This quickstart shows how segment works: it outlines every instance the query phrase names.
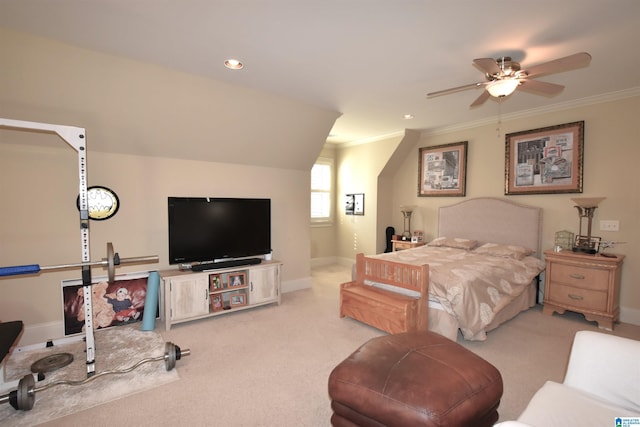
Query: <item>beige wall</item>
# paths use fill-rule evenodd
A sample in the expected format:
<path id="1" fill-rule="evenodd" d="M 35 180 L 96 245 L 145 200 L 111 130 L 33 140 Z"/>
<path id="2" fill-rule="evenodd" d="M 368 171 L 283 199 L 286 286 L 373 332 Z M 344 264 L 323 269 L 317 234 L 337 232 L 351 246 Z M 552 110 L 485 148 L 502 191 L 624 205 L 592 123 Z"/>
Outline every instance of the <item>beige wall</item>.
<path id="1" fill-rule="evenodd" d="M 466 197 L 506 197 L 510 200 L 543 208 L 543 248 L 552 248 L 555 232 L 564 229 L 577 233 L 579 224 L 577 212 L 573 206 L 572 197 L 601 196 L 607 197 L 595 212 L 593 234 L 607 240 L 624 242 L 611 251 L 626 255 L 622 275 L 621 298 L 621 319 L 640 325 L 640 287 L 636 286 L 640 273 L 640 225 L 638 218 L 640 211 L 640 180 L 635 176 L 640 150 L 640 97 L 636 96 L 618 100 L 513 119 L 503 119 L 498 133 L 496 123 L 437 134 L 423 134 L 393 174 L 390 184 L 384 179 L 378 190 L 386 200 L 380 200 L 380 205 L 389 207 L 392 227 L 403 230 L 403 219 L 399 209 L 401 204 L 413 204 L 418 206 L 412 217 L 412 229 L 424 229 L 429 240 L 437 234 L 438 207 L 462 201 L 457 197 L 417 197 L 418 151 L 419 147 L 464 141 L 469 141 L 468 152 Z M 584 194 L 567 194 L 504 196 L 504 179 L 505 133 L 585 120 L 584 169 Z M 342 188 L 372 187 L 379 177 L 379 164 L 388 152 L 386 145 L 369 144 L 341 149 L 339 184 Z M 362 224 L 358 220 L 344 219 L 338 231 L 340 238 L 340 256 L 351 259 L 359 251 L 370 253 L 380 252 L 368 240 L 360 237 L 369 233 L 383 233 L 388 223 Z M 600 219 L 620 221 L 620 232 L 604 232 L 599 230 Z M 503 111 L 508 111 L 508 103 L 503 106 Z M 370 163 L 375 158 L 375 166 Z"/>
<path id="2" fill-rule="evenodd" d="M 337 153 L 337 188 L 336 195 L 338 199 L 337 214 L 337 257 L 345 259 L 355 259 L 356 253 L 376 253 L 378 245 L 378 235 L 385 232 L 386 225 L 380 225 L 378 218 L 378 178 L 404 138 L 399 136 L 339 149 Z M 343 199 L 345 195 L 353 193 L 365 193 L 365 211 L 363 216 L 355 215 L 345 215 Z"/>
<path id="3" fill-rule="evenodd" d="M 116 273 L 168 268 L 167 196 L 267 197 L 272 199 L 272 242 L 275 258 L 283 261 L 283 287 L 293 289 L 310 285 L 309 172 L 229 164 L 88 152 L 88 185 L 104 185 L 116 191 L 122 205 L 117 215 L 106 221 L 90 221 L 91 260 L 106 258 L 106 242 L 113 242 L 114 248 L 122 257 L 158 255 L 161 261 L 157 264 L 121 266 Z M 75 204 L 78 191 L 77 154 L 55 135 L 28 134 L 29 138 L 17 131 L 0 129 L 2 141 L 21 140 L 19 144 L 0 143 L 0 194 L 3 200 L 0 215 L 0 258 L 2 266 L 38 264 L 43 266 L 81 262 L 81 254 L 78 211 Z M 80 269 L 48 272 L 35 276 L 0 277 L 0 320 L 22 319 L 27 326 L 60 322 L 62 318 L 60 280 L 80 278 Z M 97 267 L 93 272 L 94 276 L 105 275 L 107 271 Z M 33 146 L 28 139 L 39 144 Z"/>
<path id="4" fill-rule="evenodd" d="M 250 77 L 243 71 L 237 74 L 237 86 L 151 64 L 89 50 L 0 28 L 0 57 L 2 61 L 0 100 L 0 117 L 75 126 L 86 128 L 91 152 L 106 152 L 264 166 L 309 171 L 339 113 L 320 108 L 295 100 L 242 87 Z"/>

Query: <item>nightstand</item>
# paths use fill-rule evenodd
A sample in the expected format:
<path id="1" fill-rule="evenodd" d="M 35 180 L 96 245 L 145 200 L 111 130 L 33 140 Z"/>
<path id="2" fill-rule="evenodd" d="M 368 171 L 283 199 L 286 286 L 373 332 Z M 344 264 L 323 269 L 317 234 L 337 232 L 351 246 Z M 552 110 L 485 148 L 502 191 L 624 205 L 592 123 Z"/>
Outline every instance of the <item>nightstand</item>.
<path id="1" fill-rule="evenodd" d="M 594 255 L 567 251 L 556 252 L 548 249 L 544 253 L 546 258 L 545 287 L 543 313 L 551 315 L 555 312 L 562 314 L 567 310 L 582 313 L 588 321 L 596 321 L 600 328 L 612 330 L 614 322 L 618 320 L 619 312 L 619 301 L 621 269 L 624 256 L 605 257 L 599 254 Z"/>
<path id="2" fill-rule="evenodd" d="M 399 240 L 392 240 L 392 251 L 398 251 L 422 246 L 426 243 L 422 242 L 412 242 L 408 240 L 407 241 Z"/>

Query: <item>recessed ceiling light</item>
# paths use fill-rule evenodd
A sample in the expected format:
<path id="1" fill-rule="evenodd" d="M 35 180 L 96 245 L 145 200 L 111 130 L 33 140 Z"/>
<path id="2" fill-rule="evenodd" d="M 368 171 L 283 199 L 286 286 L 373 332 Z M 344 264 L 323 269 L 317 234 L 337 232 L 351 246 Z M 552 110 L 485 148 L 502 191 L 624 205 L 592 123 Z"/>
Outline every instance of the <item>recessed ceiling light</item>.
<path id="1" fill-rule="evenodd" d="M 409 120 L 414 118 L 414 115 L 410 114 L 405 114 L 401 117 L 404 118 L 402 119 Z"/>
<path id="2" fill-rule="evenodd" d="M 226 67 L 233 70 L 238 70 L 243 68 L 244 67 L 243 63 L 236 59 L 226 59 L 224 63 L 225 67 Z"/>

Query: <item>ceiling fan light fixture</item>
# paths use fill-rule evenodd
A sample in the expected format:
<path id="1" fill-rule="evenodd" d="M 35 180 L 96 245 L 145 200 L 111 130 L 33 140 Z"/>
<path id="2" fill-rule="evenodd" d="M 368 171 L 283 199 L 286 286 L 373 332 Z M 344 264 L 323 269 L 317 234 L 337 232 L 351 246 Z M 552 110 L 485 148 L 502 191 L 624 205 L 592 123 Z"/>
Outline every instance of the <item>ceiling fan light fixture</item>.
<path id="1" fill-rule="evenodd" d="M 518 85 L 519 85 L 519 81 L 516 79 L 499 79 L 489 83 L 486 88 L 490 95 L 494 97 L 500 97 L 507 96 L 514 92 Z"/>

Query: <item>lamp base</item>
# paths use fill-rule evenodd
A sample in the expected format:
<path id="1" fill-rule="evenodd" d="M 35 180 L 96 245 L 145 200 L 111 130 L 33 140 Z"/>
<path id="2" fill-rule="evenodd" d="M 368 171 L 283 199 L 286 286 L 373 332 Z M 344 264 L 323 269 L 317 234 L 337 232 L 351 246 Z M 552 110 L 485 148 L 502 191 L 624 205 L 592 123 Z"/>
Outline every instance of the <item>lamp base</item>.
<path id="1" fill-rule="evenodd" d="M 587 248 L 574 247 L 573 246 L 572 251 L 575 252 L 590 254 L 595 254 L 597 253 L 597 249 Z"/>

